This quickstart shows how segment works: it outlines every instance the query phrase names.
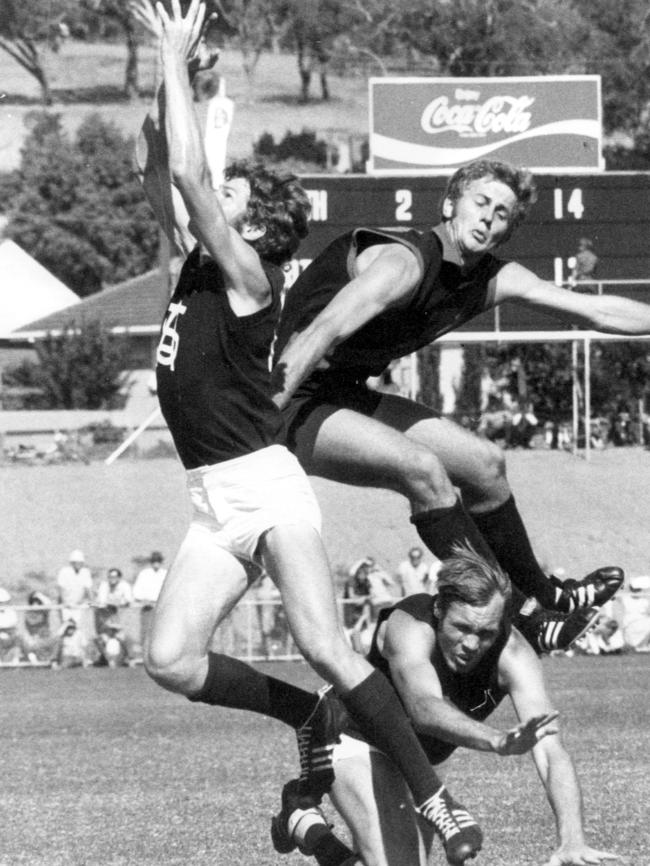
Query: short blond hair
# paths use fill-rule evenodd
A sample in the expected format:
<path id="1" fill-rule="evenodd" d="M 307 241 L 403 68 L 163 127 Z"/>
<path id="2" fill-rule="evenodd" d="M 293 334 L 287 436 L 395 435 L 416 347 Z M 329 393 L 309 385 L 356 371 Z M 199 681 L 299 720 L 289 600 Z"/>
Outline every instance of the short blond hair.
<path id="1" fill-rule="evenodd" d="M 499 594 L 504 598 L 504 610 L 508 609 L 512 593 L 512 589 L 509 577 L 495 561 L 490 561 L 475 551 L 470 542 L 454 545 L 451 556 L 443 561 L 437 576 L 437 607 L 442 617 L 454 602 L 468 604 L 472 606 L 484 606 L 490 602 L 494 595 Z"/>

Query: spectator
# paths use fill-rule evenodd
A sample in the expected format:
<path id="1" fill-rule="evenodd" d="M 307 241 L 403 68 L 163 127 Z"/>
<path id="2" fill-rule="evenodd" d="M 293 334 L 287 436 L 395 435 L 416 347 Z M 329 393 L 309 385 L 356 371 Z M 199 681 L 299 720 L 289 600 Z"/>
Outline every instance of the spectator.
<path id="1" fill-rule="evenodd" d="M 62 606 L 61 615 L 63 622 L 72 619 L 79 625 L 81 614 L 80 607 L 92 601 L 93 582 L 90 570 L 85 564 L 85 556 L 81 550 L 76 549 L 71 552 L 68 565 L 62 567 L 57 575 L 58 603 Z"/>
<path id="2" fill-rule="evenodd" d="M 28 598 L 29 610 L 25 611 L 23 620 L 24 624 L 24 630 L 22 635 L 23 651 L 28 661 L 32 664 L 37 664 L 51 661 L 55 645 L 55 639 L 52 634 L 51 629 L 49 608 L 52 604 L 52 600 L 40 591 L 32 591 Z"/>
<path id="3" fill-rule="evenodd" d="M 88 665 L 87 642 L 75 619 L 68 619 L 61 627 L 57 635 L 52 663 L 52 669 L 65 668 L 84 667 Z"/>
<path id="4" fill-rule="evenodd" d="M 100 656 L 95 663 L 96 666 L 107 666 L 111 668 L 127 666 L 133 666 L 135 662 L 132 656 L 130 642 L 118 617 L 116 608 L 112 608 L 112 615 L 102 624 L 102 630 L 94 640 Z"/>
<path id="5" fill-rule="evenodd" d="M 425 587 L 425 591 L 432 595 L 432 596 L 437 594 L 438 573 L 442 565 L 442 561 L 435 557 L 434 557 L 429 567 Z"/>
<path id="6" fill-rule="evenodd" d="M 372 608 L 370 600 L 370 582 L 368 576 L 371 563 L 366 557 L 355 562 L 350 569 L 349 578 L 346 582 L 343 595 L 345 602 L 343 613 L 344 630 L 353 648 L 358 652 L 365 652 L 370 648 L 367 639 L 372 633 Z"/>
<path id="7" fill-rule="evenodd" d="M 10 606 L 11 598 L 10 594 L 5 588 L 0 588 L 0 664 L 8 664 L 15 665 L 20 662 L 22 651 L 21 643 L 18 631 L 18 618 L 15 609 Z"/>
<path id="8" fill-rule="evenodd" d="M 590 655 L 599 655 L 620 654 L 627 649 L 623 635 L 617 621 L 607 613 L 602 612 L 595 623 L 564 655 L 571 656 L 583 654 Z"/>
<path id="9" fill-rule="evenodd" d="M 373 611 L 374 618 L 382 608 L 392 605 L 398 596 L 398 592 L 392 579 L 388 572 L 380 568 L 373 557 L 367 555 L 366 560 L 368 567 L 367 575 L 370 591 L 370 600 Z"/>
<path id="10" fill-rule="evenodd" d="M 256 583 L 254 589 L 254 595 L 257 602 L 257 608 L 263 653 L 266 658 L 272 657 L 279 637 L 281 644 L 285 643 L 287 638 L 286 627 L 282 628 L 279 615 L 281 611 L 281 594 L 268 573 L 264 572 Z M 285 633 L 279 635 L 279 631 Z"/>
<path id="11" fill-rule="evenodd" d="M 521 410 L 517 404 L 512 417 L 512 424 L 508 444 L 512 447 L 518 447 L 529 448 L 531 444 L 531 440 L 537 429 L 538 420 L 533 411 L 532 403 L 528 403 L 525 410 Z"/>
<path id="12" fill-rule="evenodd" d="M 650 576 L 645 575 L 629 578 L 629 590 L 619 593 L 618 600 L 622 609 L 621 625 L 625 642 L 628 647 L 638 652 L 650 652 Z"/>
<path id="13" fill-rule="evenodd" d="M 396 574 L 396 581 L 403 597 L 428 590 L 428 583 L 429 565 L 424 561 L 423 554 L 423 548 L 416 546 L 409 550 L 407 559 L 403 560 L 398 566 Z"/>
<path id="14" fill-rule="evenodd" d="M 164 556 L 158 551 L 152 551 L 149 560 L 149 565 L 142 569 L 136 577 L 133 587 L 133 600 L 141 606 L 141 642 L 144 643 L 149 627 L 153 610 L 168 570 L 162 567 Z"/>
<path id="15" fill-rule="evenodd" d="M 130 606 L 133 600 L 132 586 L 124 578 L 122 572 L 119 568 L 113 567 L 108 570 L 106 578 L 100 583 L 97 593 L 96 603 L 97 607 L 95 625 L 97 635 L 95 642 L 100 654 L 97 664 L 101 666 L 106 664 L 112 667 L 129 663 L 132 659 L 132 648 L 130 639 L 126 635 L 120 617 L 120 610 Z"/>
<path id="16" fill-rule="evenodd" d="M 574 263 L 570 278 L 570 283 L 576 291 L 588 294 L 597 294 L 597 286 L 595 285 L 576 287 L 580 282 L 590 282 L 595 280 L 596 269 L 599 260 L 593 249 L 593 243 L 590 238 L 582 237 L 578 243 L 578 251 L 574 258 Z"/>
<path id="17" fill-rule="evenodd" d="M 113 567 L 108 570 L 106 578 L 100 582 L 97 593 L 96 600 L 97 607 L 104 608 L 109 607 L 120 608 L 129 606 L 133 601 L 133 591 L 131 585 L 123 577 L 122 571 L 119 568 Z"/>

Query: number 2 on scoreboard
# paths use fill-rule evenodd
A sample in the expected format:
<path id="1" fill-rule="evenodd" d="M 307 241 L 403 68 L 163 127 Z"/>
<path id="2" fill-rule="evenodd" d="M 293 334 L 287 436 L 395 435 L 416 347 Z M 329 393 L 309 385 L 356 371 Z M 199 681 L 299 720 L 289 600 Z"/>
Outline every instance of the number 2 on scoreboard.
<path id="1" fill-rule="evenodd" d="M 578 220 L 582 218 L 585 209 L 583 202 L 582 189 L 575 187 L 570 194 L 566 206 L 566 212 Z M 564 210 L 564 191 L 560 188 L 554 188 L 554 217 L 557 219 L 563 219 L 565 215 Z"/>

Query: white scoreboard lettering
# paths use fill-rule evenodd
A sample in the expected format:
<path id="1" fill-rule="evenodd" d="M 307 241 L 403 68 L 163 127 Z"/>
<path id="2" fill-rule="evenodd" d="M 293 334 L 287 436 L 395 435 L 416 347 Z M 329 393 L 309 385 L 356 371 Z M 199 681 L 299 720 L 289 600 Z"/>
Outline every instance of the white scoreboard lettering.
<path id="1" fill-rule="evenodd" d="M 395 191 L 395 201 L 397 205 L 395 212 L 395 219 L 400 222 L 408 221 L 412 221 L 413 218 L 411 210 L 413 202 L 412 190 L 408 189 L 399 189 Z"/>
<path id="2" fill-rule="evenodd" d="M 321 189 L 310 189 L 306 191 L 310 200 L 311 208 L 311 220 L 315 222 L 323 222 L 328 220 L 328 194 L 327 190 Z"/>
<path id="3" fill-rule="evenodd" d="M 583 202 L 583 191 L 579 188 L 575 188 L 569 193 L 566 205 L 566 213 L 571 215 L 578 220 L 582 219 L 585 208 Z M 559 220 L 565 218 L 564 195 L 565 191 L 560 188 L 554 188 L 554 217 Z"/>

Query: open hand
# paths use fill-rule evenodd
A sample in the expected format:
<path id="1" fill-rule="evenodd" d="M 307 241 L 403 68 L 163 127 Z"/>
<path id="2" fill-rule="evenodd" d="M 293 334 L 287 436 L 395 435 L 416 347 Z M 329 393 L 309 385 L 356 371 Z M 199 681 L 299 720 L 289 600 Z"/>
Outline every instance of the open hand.
<path id="1" fill-rule="evenodd" d="M 171 15 L 169 15 L 161 2 L 156 2 L 156 12 L 162 32 L 162 50 L 170 50 L 188 61 L 194 57 L 201 40 L 201 35 L 206 9 L 204 0 L 192 0 L 184 19 L 179 0 L 171 0 Z"/>
<path id="2" fill-rule="evenodd" d="M 129 9 L 134 18 L 152 35 L 157 39 L 161 39 L 162 35 L 162 27 L 160 21 L 150 0 L 129 0 Z"/>
<path id="3" fill-rule="evenodd" d="M 531 717 L 528 721 L 513 728 L 503 734 L 496 750 L 499 755 L 506 756 L 520 755 L 529 751 L 544 737 L 558 732 L 558 728 L 552 724 L 559 715 L 556 710 Z"/>

